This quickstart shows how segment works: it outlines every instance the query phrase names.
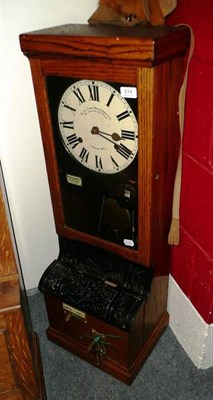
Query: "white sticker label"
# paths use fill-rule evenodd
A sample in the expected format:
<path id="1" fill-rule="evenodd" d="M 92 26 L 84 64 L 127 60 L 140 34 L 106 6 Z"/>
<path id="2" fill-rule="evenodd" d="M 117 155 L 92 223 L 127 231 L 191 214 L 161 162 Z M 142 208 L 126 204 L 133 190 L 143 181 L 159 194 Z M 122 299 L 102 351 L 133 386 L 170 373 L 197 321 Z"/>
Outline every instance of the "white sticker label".
<path id="1" fill-rule="evenodd" d="M 107 280 L 105 280 L 104 283 L 109 286 L 114 287 L 114 288 L 117 287 L 117 284 L 114 283 Z"/>
<path id="2" fill-rule="evenodd" d="M 124 244 L 127 246 L 133 247 L 134 245 L 134 241 L 130 239 L 124 239 Z"/>
<path id="3" fill-rule="evenodd" d="M 124 197 L 129 198 L 130 198 L 131 195 L 130 190 L 126 190 L 125 188 L 124 193 Z"/>
<path id="4" fill-rule="evenodd" d="M 67 174 L 66 173 L 67 182 L 74 185 L 78 186 L 82 186 L 82 178 L 80 177 L 75 176 Z"/>
<path id="5" fill-rule="evenodd" d="M 136 100 L 137 96 L 137 88 L 135 87 L 121 87 L 120 90 L 121 96 L 125 98 L 135 98 Z"/>

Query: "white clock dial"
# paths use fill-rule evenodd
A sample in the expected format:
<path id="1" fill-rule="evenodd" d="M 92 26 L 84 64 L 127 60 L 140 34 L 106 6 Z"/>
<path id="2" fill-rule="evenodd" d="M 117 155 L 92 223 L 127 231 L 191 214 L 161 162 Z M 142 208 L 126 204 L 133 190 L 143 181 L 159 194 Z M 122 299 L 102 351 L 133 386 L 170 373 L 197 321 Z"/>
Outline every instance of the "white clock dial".
<path id="1" fill-rule="evenodd" d="M 100 81 L 80 80 L 71 85 L 64 93 L 59 104 L 58 115 L 58 121 L 63 143 L 68 151 L 76 160 L 87 168 L 98 173 L 113 174 L 125 169 L 131 164 L 137 154 L 138 146 L 138 126 L 136 118 L 133 111 L 126 100 L 121 95 L 121 94 L 110 85 Z"/>

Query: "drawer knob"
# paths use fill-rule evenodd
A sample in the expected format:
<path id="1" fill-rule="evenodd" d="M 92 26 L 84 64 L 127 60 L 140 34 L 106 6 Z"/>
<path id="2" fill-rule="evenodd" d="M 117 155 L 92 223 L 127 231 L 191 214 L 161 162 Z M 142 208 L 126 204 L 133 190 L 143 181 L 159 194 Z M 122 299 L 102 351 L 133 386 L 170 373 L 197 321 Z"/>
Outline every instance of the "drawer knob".
<path id="1" fill-rule="evenodd" d="M 106 347 L 104 346 L 112 346 L 112 343 L 111 343 L 107 341 L 107 337 L 116 338 L 122 338 L 119 336 L 108 334 L 100 333 L 98 332 L 94 329 L 91 330 L 92 334 L 90 335 L 83 335 L 92 339 L 88 347 L 88 351 L 91 353 L 94 353 L 96 356 L 96 363 L 98 367 L 100 364 L 100 359 L 101 357 L 105 357 L 108 358 L 107 355 Z"/>

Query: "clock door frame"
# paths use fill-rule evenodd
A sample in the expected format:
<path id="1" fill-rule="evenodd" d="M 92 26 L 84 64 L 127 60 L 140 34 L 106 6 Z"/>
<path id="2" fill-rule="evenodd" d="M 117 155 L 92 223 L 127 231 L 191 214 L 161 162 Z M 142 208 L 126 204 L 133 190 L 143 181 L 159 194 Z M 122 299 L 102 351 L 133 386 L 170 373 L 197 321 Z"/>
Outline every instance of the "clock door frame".
<path id="1" fill-rule="evenodd" d="M 166 243 L 171 215 L 172 195 L 179 148 L 178 97 L 182 81 L 183 57 L 177 57 L 154 67 L 150 63 L 132 64 L 126 61 L 110 63 L 106 61 L 96 62 L 87 60 L 86 53 L 84 58 L 71 59 L 34 59 L 30 60 L 44 149 L 57 234 L 63 236 L 85 242 L 114 252 L 134 262 L 140 263 L 146 266 L 154 265 L 156 261 L 155 253 L 159 253 L 159 245 Z M 52 126 L 45 81 L 46 76 L 57 76 L 70 77 L 78 79 L 94 79 L 109 82 L 122 82 L 136 86 L 138 94 L 138 123 L 139 127 L 138 174 L 138 250 L 134 250 L 72 229 L 65 226 L 56 156 L 54 146 Z M 162 103 L 165 108 L 162 114 Z M 171 71 L 177 72 L 171 75 Z"/>

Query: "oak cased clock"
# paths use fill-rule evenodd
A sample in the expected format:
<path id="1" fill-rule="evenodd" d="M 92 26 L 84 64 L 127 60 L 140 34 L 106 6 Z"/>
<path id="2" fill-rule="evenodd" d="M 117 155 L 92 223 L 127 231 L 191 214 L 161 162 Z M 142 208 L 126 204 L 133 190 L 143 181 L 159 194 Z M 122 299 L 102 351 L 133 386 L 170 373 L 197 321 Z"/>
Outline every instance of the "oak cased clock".
<path id="1" fill-rule="evenodd" d="M 122 27 L 78 25 L 71 24 L 20 35 L 21 49 L 30 61 L 47 169 L 56 228 L 59 237 L 60 251 L 59 258 L 48 267 L 41 279 L 40 288 L 44 292 L 50 326 L 47 331 L 48 338 L 126 383 L 130 384 L 168 323 L 167 296 L 169 261 L 169 250 L 167 239 L 171 217 L 173 188 L 179 150 L 180 133 L 178 111 L 178 99 L 185 71 L 185 57 L 189 48 L 190 32 L 187 27 L 135 27 L 130 29 Z"/>

